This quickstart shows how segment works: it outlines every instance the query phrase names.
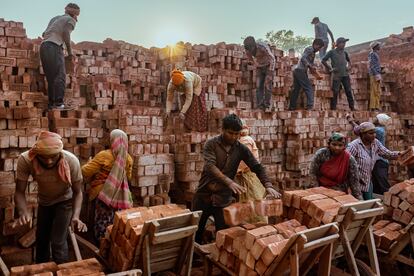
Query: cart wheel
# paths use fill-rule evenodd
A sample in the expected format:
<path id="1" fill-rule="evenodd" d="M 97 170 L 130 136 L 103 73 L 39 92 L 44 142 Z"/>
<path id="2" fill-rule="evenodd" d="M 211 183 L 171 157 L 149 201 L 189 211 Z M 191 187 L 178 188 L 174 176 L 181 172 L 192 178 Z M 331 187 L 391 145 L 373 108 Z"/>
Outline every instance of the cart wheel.
<path id="1" fill-rule="evenodd" d="M 361 276 L 374 276 L 376 275 L 372 270 L 366 263 L 361 260 L 356 258 L 357 259 L 355 259 L 358 270 Z"/>

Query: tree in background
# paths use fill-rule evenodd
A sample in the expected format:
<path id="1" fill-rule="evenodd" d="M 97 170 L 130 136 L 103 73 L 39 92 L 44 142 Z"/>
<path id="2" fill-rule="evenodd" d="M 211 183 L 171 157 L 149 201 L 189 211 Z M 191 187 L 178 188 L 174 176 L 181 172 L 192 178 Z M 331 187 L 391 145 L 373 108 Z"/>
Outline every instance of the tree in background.
<path id="1" fill-rule="evenodd" d="M 276 32 L 274 31 L 270 31 L 266 33 L 266 39 L 269 44 L 275 46 L 275 47 L 284 51 L 287 53 L 290 49 L 294 49 L 298 53 L 302 53 L 304 49 L 308 46 L 312 44 L 313 38 L 297 35 L 299 36 L 295 36 L 293 30 L 280 30 Z"/>

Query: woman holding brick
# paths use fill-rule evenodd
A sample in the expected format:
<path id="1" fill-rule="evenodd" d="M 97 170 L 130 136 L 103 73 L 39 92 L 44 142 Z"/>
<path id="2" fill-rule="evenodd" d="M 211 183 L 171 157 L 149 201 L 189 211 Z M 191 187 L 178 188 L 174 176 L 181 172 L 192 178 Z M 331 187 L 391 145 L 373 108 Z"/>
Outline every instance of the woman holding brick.
<path id="1" fill-rule="evenodd" d="M 125 132 L 116 128 L 110 135 L 111 149 L 101 151 L 92 159 L 82 167 L 82 173 L 85 180 L 91 179 L 88 191 L 89 201 L 93 201 L 94 208 L 94 219 L 92 220 L 94 227 L 94 233 L 97 243 L 105 235 L 106 227 L 113 223 L 115 211 L 132 207 L 132 199 L 127 180 L 131 180 L 133 159 L 128 153 L 128 138 Z"/>
<path id="2" fill-rule="evenodd" d="M 180 96 L 184 96 L 185 100 L 180 112 L 180 117 L 184 122 L 187 129 L 202 132 L 207 131 L 207 115 L 205 93 L 202 89 L 202 80 L 200 76 L 193 72 L 189 71 L 181 71 L 176 69 L 171 72 L 171 78 L 167 88 L 166 117 L 168 118 L 172 109 L 174 98 L 174 94 L 176 91 L 180 93 Z"/>
<path id="3" fill-rule="evenodd" d="M 360 189 L 357 163 L 355 159 L 350 153 L 346 151 L 346 137 L 340 133 L 333 133 L 328 141 L 328 146 L 317 151 L 311 163 L 310 174 L 312 181 L 320 186 L 322 186 L 333 189 L 341 190 L 345 192 L 350 188 L 353 196 L 358 199 L 362 199 L 362 195 Z"/>
<path id="4" fill-rule="evenodd" d="M 239 195 L 239 202 L 245 202 L 251 200 L 261 200 L 265 198 L 266 190 L 255 173 L 253 173 L 245 163 L 241 160 L 235 179 L 236 183 L 246 188 L 246 192 Z M 256 159 L 259 160 L 259 156 L 258 149 L 254 140 L 249 134 L 248 126 L 246 124 L 243 120 L 243 126 L 239 140 L 240 143 L 246 145 Z M 263 222 L 267 223 L 267 217 L 263 216 L 256 216 L 251 218 L 251 220 L 247 222 L 252 223 Z"/>

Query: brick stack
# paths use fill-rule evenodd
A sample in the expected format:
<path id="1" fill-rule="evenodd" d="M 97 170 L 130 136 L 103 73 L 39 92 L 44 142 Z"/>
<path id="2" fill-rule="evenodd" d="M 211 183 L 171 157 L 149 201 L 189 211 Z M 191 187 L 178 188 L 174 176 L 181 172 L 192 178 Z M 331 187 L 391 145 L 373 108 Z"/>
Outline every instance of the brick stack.
<path id="1" fill-rule="evenodd" d="M 383 201 L 386 207 L 386 213 L 393 221 L 401 223 L 404 225 L 410 224 L 414 214 L 414 179 L 411 179 L 394 185 L 390 188 L 388 192 L 384 193 Z"/>
<path id="2" fill-rule="evenodd" d="M 283 216 L 291 219 L 295 219 L 307 227 L 312 228 L 335 221 L 337 215 L 340 207 L 345 204 L 359 201 L 352 196 L 341 191 L 329 189 L 322 187 L 317 187 L 304 190 L 284 191 L 283 196 L 284 211 Z"/>
<path id="3" fill-rule="evenodd" d="M 142 228 L 145 222 L 149 220 L 177 215 L 178 214 L 190 212 L 188 209 L 184 209 L 174 204 L 169 204 L 167 205 L 154 206 L 149 208 L 145 207 L 140 207 L 119 211 L 115 213 L 114 224 L 109 226 L 106 233 L 105 238 L 102 239 L 100 245 L 100 254 L 107 260 L 109 265 L 113 271 L 124 271 L 131 268 L 135 255 L 136 248 L 140 239 Z"/>
<path id="4" fill-rule="evenodd" d="M 105 275 L 102 265 L 94 258 L 89 259 L 57 265 L 55 262 L 52 262 L 14 267 L 11 268 L 10 276 L 14 276 L 38 275 L 47 276 L 79 276 L 83 275 L 88 276 L 98 276 Z"/>
<path id="5" fill-rule="evenodd" d="M 278 257 L 286 245 L 290 237 L 299 232 L 308 229 L 295 220 L 290 220 L 274 225 L 257 226 L 250 224 L 228 228 L 217 232 L 216 242 L 208 248 L 211 253 L 213 258 L 221 263 L 237 275 L 263 275 L 272 262 Z"/>

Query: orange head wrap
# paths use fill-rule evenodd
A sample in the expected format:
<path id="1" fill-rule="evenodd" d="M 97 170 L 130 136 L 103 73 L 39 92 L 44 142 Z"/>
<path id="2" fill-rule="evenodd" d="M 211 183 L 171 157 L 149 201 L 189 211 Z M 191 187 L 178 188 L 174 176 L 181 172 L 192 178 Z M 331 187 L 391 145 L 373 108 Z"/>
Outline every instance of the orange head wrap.
<path id="1" fill-rule="evenodd" d="M 181 85 L 184 81 L 184 76 L 183 72 L 177 69 L 174 69 L 171 74 L 171 80 L 174 85 L 177 86 Z"/>
<path id="2" fill-rule="evenodd" d="M 32 162 L 36 174 L 42 174 L 42 169 L 36 157 L 37 155 L 44 156 L 49 156 L 53 155 L 62 154 L 58 162 L 58 173 L 62 180 L 66 183 L 71 183 L 70 167 L 68 163 L 65 159 L 62 153 L 63 148 L 63 144 L 62 139 L 58 134 L 52 132 L 46 131 L 42 131 L 39 135 L 38 139 L 29 151 L 29 158 Z"/>

